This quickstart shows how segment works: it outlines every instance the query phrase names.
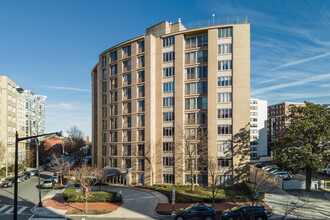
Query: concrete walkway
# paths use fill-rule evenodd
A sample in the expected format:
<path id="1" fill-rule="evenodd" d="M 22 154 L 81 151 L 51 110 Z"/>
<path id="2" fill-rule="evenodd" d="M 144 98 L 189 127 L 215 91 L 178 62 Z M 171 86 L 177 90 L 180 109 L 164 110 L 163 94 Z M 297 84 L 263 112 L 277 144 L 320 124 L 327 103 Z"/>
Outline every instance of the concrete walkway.
<path id="1" fill-rule="evenodd" d="M 134 187 L 126 187 L 106 186 L 102 186 L 100 190 L 109 191 L 113 191 L 119 193 L 121 192 L 123 200 L 123 204 L 115 211 L 106 215 L 103 215 L 103 217 L 118 219 L 159 219 L 159 216 L 154 215 L 154 210 L 159 202 L 165 203 L 169 202 L 168 201 L 167 197 L 160 193 L 152 190 L 142 188 Z M 99 187 L 94 187 L 97 192 Z"/>
<path id="2" fill-rule="evenodd" d="M 296 197 L 277 187 L 273 188 L 267 187 L 262 188 L 265 192 L 265 197 L 264 202 L 268 204 L 273 211 L 274 215 L 269 219 L 280 219 L 285 216 L 287 217 L 284 219 L 329 219 L 330 214 L 330 210 L 328 204 L 317 203 L 311 204 L 303 201 Z"/>

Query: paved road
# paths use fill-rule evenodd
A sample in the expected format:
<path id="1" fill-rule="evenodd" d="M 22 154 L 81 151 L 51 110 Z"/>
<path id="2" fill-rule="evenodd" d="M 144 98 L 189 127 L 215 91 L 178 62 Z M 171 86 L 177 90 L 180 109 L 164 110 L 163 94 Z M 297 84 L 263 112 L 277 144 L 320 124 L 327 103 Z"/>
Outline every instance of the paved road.
<path id="1" fill-rule="evenodd" d="M 18 219 L 23 220 L 30 219 L 32 216 L 30 209 L 39 201 L 39 197 L 37 185 L 38 185 L 38 180 L 37 176 L 32 176 L 31 178 L 20 183 L 18 183 Z M 13 207 L 14 191 L 14 187 L 7 188 L 0 188 L 0 220 L 11 220 L 13 215 Z M 41 179 L 42 184 L 43 179 L 49 178 L 54 172 L 43 171 L 40 175 Z M 41 192 L 42 197 L 48 193 L 51 189 L 42 189 Z"/>

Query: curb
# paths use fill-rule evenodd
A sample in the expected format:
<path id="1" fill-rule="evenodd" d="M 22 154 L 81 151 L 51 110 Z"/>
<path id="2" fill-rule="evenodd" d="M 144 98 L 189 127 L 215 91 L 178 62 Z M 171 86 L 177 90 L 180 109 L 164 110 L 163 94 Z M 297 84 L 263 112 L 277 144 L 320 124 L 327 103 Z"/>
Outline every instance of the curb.
<path id="1" fill-rule="evenodd" d="M 172 218 L 171 215 L 164 215 L 158 214 L 155 210 L 153 214 L 157 217 L 167 219 L 171 219 Z"/>
<path id="2" fill-rule="evenodd" d="M 52 214 L 50 214 L 48 210 L 49 209 L 43 208 L 47 210 L 47 213 L 44 214 L 37 211 L 36 210 L 36 206 L 35 206 L 31 208 L 30 211 L 32 213 L 37 216 L 44 217 L 48 217 L 52 218 L 57 217 L 63 217 L 63 216 L 52 211 Z"/>

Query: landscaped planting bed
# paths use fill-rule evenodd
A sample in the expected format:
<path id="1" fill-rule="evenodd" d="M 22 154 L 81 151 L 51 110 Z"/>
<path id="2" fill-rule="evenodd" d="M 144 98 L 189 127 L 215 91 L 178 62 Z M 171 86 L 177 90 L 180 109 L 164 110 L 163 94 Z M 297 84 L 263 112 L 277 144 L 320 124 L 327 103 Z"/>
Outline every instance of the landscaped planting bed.
<path id="1" fill-rule="evenodd" d="M 95 203 L 108 202 L 122 202 L 120 197 L 119 195 L 118 197 L 116 192 L 89 192 L 87 195 L 87 202 Z M 72 187 L 73 188 L 68 188 L 64 191 L 62 195 L 65 202 L 72 203 L 81 202 L 85 202 L 85 194 L 82 192 L 78 192 L 77 193 L 76 188 Z"/>

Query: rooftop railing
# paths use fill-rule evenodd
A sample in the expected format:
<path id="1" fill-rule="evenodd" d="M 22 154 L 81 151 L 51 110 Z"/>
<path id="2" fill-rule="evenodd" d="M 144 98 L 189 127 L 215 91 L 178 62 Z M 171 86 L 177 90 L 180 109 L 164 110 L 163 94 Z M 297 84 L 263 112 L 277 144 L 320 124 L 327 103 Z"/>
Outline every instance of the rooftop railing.
<path id="1" fill-rule="evenodd" d="M 248 16 L 235 16 L 237 17 L 232 17 L 216 18 L 200 21 L 185 23 L 183 23 L 183 24 L 187 30 L 192 29 L 204 27 L 220 25 L 233 24 L 241 24 L 248 23 Z"/>

